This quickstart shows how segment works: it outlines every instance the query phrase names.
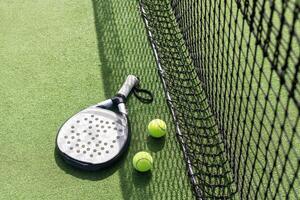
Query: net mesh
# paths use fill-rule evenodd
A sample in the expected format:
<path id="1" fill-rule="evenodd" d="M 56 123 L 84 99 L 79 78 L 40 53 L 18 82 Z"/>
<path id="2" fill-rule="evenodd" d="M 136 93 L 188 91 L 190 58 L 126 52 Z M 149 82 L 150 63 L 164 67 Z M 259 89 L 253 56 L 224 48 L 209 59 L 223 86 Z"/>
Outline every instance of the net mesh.
<path id="1" fill-rule="evenodd" d="M 283 1 L 261 0 L 235 0 L 215 1 L 201 0 L 197 1 L 185 0 L 141 0 L 140 5 L 141 13 L 157 63 L 159 75 L 163 84 L 166 96 L 176 126 L 178 140 L 182 148 L 190 180 L 195 196 L 202 199 L 300 199 L 297 191 L 300 187 L 299 173 L 300 163 L 300 136 L 299 132 L 300 104 L 299 68 L 300 62 L 300 22 L 299 18 L 300 4 L 295 0 Z"/>

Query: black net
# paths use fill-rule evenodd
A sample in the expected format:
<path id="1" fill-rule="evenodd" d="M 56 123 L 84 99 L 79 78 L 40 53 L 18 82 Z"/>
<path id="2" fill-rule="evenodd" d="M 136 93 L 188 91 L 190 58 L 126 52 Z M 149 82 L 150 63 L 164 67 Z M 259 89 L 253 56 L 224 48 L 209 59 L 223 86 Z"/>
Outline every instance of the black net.
<path id="1" fill-rule="evenodd" d="M 159 73 L 176 126 L 178 139 L 182 148 L 193 190 L 197 198 L 208 199 L 299 199 L 300 137 L 299 131 L 300 105 L 299 67 L 300 63 L 300 22 L 299 18 L 300 4 L 295 0 L 284 0 L 280 1 L 264 0 L 218 0 L 214 1 L 208 0 L 141 0 L 140 7 L 157 64 Z"/>

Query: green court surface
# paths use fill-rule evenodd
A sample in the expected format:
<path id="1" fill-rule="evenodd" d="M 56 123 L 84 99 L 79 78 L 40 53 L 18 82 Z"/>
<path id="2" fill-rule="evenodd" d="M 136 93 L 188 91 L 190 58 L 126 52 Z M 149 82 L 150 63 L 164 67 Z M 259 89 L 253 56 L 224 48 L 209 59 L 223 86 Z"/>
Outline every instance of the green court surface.
<path id="1" fill-rule="evenodd" d="M 171 125 L 171 119 L 163 97 L 163 92 L 156 71 L 155 63 L 137 7 L 137 2 L 133 1 L 101 0 L 61 0 L 36 0 L 14 0 L 0 3 L 0 86 L 0 161 L 0 199 L 189 199 L 193 199 L 185 171 L 185 167 L 179 146 L 176 142 L 174 129 Z M 74 169 L 66 165 L 55 152 L 55 137 L 60 126 L 68 117 L 87 106 L 108 98 L 116 92 L 119 86 L 130 72 L 140 76 L 143 86 L 153 92 L 156 100 L 150 105 L 144 105 L 132 97 L 128 104 L 132 129 L 132 138 L 129 150 L 125 156 L 112 167 L 99 172 L 88 173 Z M 152 173 L 142 175 L 134 171 L 131 162 L 133 154 L 141 150 L 149 151 L 153 155 L 155 163 Z M 161 118 L 167 121 L 169 128 L 169 133 L 165 140 L 154 140 L 146 136 L 146 124 L 153 118 Z"/>
<path id="2" fill-rule="evenodd" d="M 138 0 L 12 0 L 0 2 L 0 175 L 0 199 L 69 199 L 158 200 L 194 199 L 191 190 L 181 149 L 176 139 L 174 127 L 159 78 L 154 57 L 148 41 L 146 30 L 139 11 Z M 269 184 L 278 183 L 282 168 L 274 158 L 284 159 L 284 149 L 277 152 L 272 150 L 279 146 L 288 146 L 292 136 L 273 135 L 269 140 L 267 133 L 271 130 L 283 128 L 288 133 L 293 133 L 293 127 L 287 123 L 281 124 L 287 112 L 292 120 L 298 119 L 297 107 L 294 103 L 287 107 L 280 105 L 275 114 L 272 107 L 280 96 L 281 102 L 287 102 L 289 98 L 287 91 L 281 90 L 280 79 L 271 69 L 271 63 L 264 58 L 262 49 L 257 48 L 255 36 L 244 22 L 237 5 L 221 2 L 207 1 L 207 8 L 219 9 L 219 23 L 210 23 L 193 33 L 198 33 L 191 36 L 200 41 L 197 47 L 202 51 L 218 48 L 215 52 L 227 54 L 227 64 L 232 67 L 225 67 L 209 53 L 203 54 L 202 63 L 221 69 L 226 69 L 226 79 L 220 74 L 215 78 L 220 80 L 227 99 L 235 99 L 240 95 L 240 113 L 235 115 L 233 106 L 229 107 L 223 120 L 233 124 L 231 130 L 236 129 L 234 121 L 244 120 L 244 124 L 260 125 L 261 130 L 245 130 L 245 137 L 224 138 L 232 143 L 247 141 L 247 150 L 236 148 L 226 156 L 242 165 L 235 173 L 244 174 L 246 178 L 237 177 L 236 184 L 247 182 L 249 188 L 255 187 L 264 171 L 264 167 L 269 170 L 269 163 L 274 163 L 274 171 L 259 184 L 267 185 L 267 180 L 272 180 Z M 98 172 L 86 172 L 75 169 L 65 164 L 55 151 L 55 141 L 57 132 L 63 122 L 79 110 L 113 96 L 130 73 L 140 77 L 142 87 L 154 93 L 154 102 L 149 105 L 142 104 L 133 96 L 127 101 L 132 132 L 131 144 L 125 155 L 113 166 Z M 154 159 L 154 167 L 151 173 L 140 174 L 134 170 L 131 162 L 134 154 L 142 150 L 150 152 Z M 168 131 L 166 138 L 158 140 L 148 137 L 146 131 L 148 123 L 156 117 L 167 121 Z M 290 162 L 284 169 L 286 174 L 282 185 L 287 185 L 298 163 L 299 147 L 289 155 Z M 173 35 L 178 45 L 182 41 L 180 53 L 187 57 L 183 70 L 194 69 L 184 42 Z M 248 55 L 240 54 L 237 59 L 237 49 L 258 49 Z M 195 16 L 195 23 L 207 18 L 207 13 L 199 9 L 200 16 Z M 299 44 L 294 41 L 291 45 L 295 52 L 294 60 L 300 52 Z M 264 147 L 267 140 L 271 141 L 270 151 L 266 154 L 258 146 Z M 234 40 L 225 34 L 218 36 L 221 29 L 225 33 L 234 34 Z M 273 126 L 264 116 L 275 116 Z M 283 29 L 283 36 L 288 42 L 289 30 Z M 299 138 L 292 140 L 294 148 L 299 146 Z M 164 27 L 155 21 L 155 24 L 164 35 Z M 276 26 L 280 24 L 280 19 L 274 16 L 273 22 Z M 284 195 L 284 186 L 278 190 L 278 196 Z M 206 92 L 213 82 L 205 85 L 201 83 Z M 286 13 L 285 18 L 291 21 L 292 13 Z M 197 81 L 191 88 L 201 89 Z M 268 92 L 268 102 L 264 105 L 260 105 L 266 98 Z M 221 44 L 215 42 L 218 37 L 224 40 Z M 273 193 L 276 189 L 271 185 L 268 190 Z M 171 15 L 169 21 L 175 22 L 175 16 Z M 232 83 L 236 83 L 236 91 L 232 90 Z M 266 188 L 260 187 L 259 193 L 263 193 Z M 270 35 L 270 40 L 276 40 L 275 35 Z M 296 74 L 293 68 L 288 75 Z M 299 188 L 299 182 L 294 184 L 294 188 Z M 206 95 L 210 97 L 216 94 L 212 92 Z M 202 146 L 197 143 L 193 150 Z M 244 66 L 243 71 L 238 69 L 239 66 Z M 244 152 L 251 152 L 249 158 Z M 207 29 L 214 30 L 208 35 Z M 171 61 L 171 69 L 176 68 Z M 265 9 L 265 13 L 269 14 L 270 10 Z M 203 79 L 211 81 L 208 76 Z M 300 29 L 295 28 L 298 35 Z M 205 42 L 212 39 L 213 43 Z M 186 72 L 188 79 L 191 74 Z M 234 19 L 232 13 L 238 16 Z M 249 165 L 253 171 L 247 169 Z M 201 165 L 198 170 L 203 170 Z"/>

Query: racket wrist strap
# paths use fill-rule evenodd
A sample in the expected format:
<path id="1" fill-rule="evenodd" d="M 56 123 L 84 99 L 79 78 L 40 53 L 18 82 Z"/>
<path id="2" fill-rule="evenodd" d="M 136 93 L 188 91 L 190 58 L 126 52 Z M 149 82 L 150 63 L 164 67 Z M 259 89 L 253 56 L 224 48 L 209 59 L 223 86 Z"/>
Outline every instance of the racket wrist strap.
<path id="1" fill-rule="evenodd" d="M 122 87 L 117 94 L 115 98 L 112 99 L 114 104 L 117 105 L 121 103 L 125 103 L 128 97 L 132 92 L 134 95 L 140 102 L 148 104 L 152 103 L 154 98 L 153 99 L 153 95 L 149 90 L 143 89 L 140 88 L 140 79 L 137 77 L 133 75 L 129 75 L 126 80 Z"/>
<path id="2" fill-rule="evenodd" d="M 148 104 L 152 103 L 154 99 L 153 96 L 153 95 L 149 90 L 138 88 L 140 87 L 135 87 L 133 91 L 134 95 L 139 101 L 143 103 Z"/>

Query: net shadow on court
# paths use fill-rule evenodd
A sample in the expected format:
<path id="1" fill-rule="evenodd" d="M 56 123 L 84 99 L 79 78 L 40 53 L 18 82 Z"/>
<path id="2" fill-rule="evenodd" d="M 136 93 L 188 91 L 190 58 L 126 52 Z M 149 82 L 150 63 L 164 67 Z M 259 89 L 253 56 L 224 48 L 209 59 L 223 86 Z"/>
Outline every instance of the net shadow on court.
<path id="1" fill-rule="evenodd" d="M 151 91 L 154 95 L 154 102 L 149 105 L 143 104 L 132 96 L 128 101 L 129 121 L 130 119 L 132 137 L 128 153 L 124 162 L 118 171 L 120 176 L 120 186 L 122 190 L 124 199 L 193 199 L 185 169 L 185 164 L 178 144 L 176 141 L 175 131 L 164 96 L 163 90 L 157 72 L 153 55 L 149 46 L 145 29 L 139 11 L 137 2 L 133 1 L 118 1 L 110 0 L 106 1 L 98 0 L 93 0 L 95 19 L 95 23 L 98 41 L 99 57 L 101 64 L 101 68 L 105 89 L 106 98 L 113 96 L 129 73 L 140 77 L 142 87 Z M 151 153 L 154 158 L 154 168 L 151 173 L 141 174 L 135 171 L 132 166 L 132 158 L 135 153 L 142 150 L 145 150 Z M 147 125 L 153 118 L 159 118 L 163 119 L 167 122 L 169 130 L 167 138 L 164 140 L 156 141 L 149 139 L 146 132 Z"/>

